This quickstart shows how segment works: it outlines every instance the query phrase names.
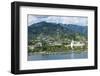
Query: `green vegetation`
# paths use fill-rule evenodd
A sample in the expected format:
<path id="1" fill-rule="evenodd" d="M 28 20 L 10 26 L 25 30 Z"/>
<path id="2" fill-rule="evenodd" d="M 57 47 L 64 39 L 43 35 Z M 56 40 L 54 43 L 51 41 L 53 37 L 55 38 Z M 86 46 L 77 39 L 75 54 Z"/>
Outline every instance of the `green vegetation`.
<path id="1" fill-rule="evenodd" d="M 78 52 L 83 51 L 87 51 L 87 44 L 85 44 L 85 45 L 81 47 L 82 46 L 73 46 L 73 47 L 72 49 L 69 43 L 63 43 L 60 45 L 55 45 L 57 44 L 53 45 L 53 43 L 51 44 L 47 43 L 47 42 L 42 40 L 41 43 L 42 46 L 37 45 L 37 46 L 35 45 L 39 43 L 38 42 L 35 44 L 33 43 L 29 45 L 31 47 L 28 47 L 28 51 L 30 54 L 30 52 L 34 54 L 38 53 L 39 55 L 39 53 L 42 54 L 50 54 L 48 53 L 52 54 L 56 52 L 60 53 L 63 52 L 68 52 L 73 50 L 74 51 Z M 32 45 L 33 45 L 33 46 L 32 47 Z M 35 48 L 32 48 L 33 47 Z"/>
<path id="2" fill-rule="evenodd" d="M 56 52 L 60 53 L 72 51 L 72 50 L 75 51 L 79 52 L 80 51 L 87 51 L 88 47 L 87 49 L 88 46 L 86 45 L 88 45 L 87 40 L 88 39 L 87 35 L 88 37 L 87 33 L 88 29 L 87 31 L 87 26 L 80 26 L 72 24 L 67 24 L 63 26 L 63 24 L 48 23 L 46 22 L 39 22 L 41 23 L 34 24 L 28 27 L 28 50 L 29 54 L 30 52 L 34 54 L 40 53 L 41 54 L 49 54 L 58 53 Z M 73 39 L 73 42 L 74 40 L 73 47 L 71 47 L 71 43 Z"/>

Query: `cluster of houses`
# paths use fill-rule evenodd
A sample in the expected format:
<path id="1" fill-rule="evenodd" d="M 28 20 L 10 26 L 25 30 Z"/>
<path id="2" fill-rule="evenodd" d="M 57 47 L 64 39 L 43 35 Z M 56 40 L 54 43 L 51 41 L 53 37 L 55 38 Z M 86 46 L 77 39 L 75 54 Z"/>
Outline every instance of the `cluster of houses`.
<path id="1" fill-rule="evenodd" d="M 67 43 L 69 44 L 64 44 L 65 47 L 71 47 L 73 50 L 73 47 L 82 47 L 86 45 L 87 41 L 83 42 L 81 41 L 77 41 L 71 40 L 68 42 L 63 41 L 66 43 Z M 52 38 L 46 38 L 46 37 L 42 39 L 43 40 L 50 46 L 61 46 L 63 43 L 64 42 L 60 40 L 56 41 Z M 42 47 L 43 46 L 42 41 L 40 41 L 40 39 L 35 40 L 38 41 L 33 45 L 31 45 L 27 46 L 31 49 L 34 49 L 36 47 Z"/>

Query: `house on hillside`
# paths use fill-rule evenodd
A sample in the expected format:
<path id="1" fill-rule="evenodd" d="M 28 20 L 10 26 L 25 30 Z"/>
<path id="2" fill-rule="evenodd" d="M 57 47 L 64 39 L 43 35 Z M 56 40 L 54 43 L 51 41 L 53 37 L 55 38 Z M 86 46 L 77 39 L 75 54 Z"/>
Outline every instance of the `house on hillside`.
<path id="1" fill-rule="evenodd" d="M 42 43 L 41 42 L 37 42 L 34 46 L 35 47 L 42 47 Z"/>
<path id="2" fill-rule="evenodd" d="M 67 47 L 71 47 L 73 50 L 73 47 L 81 47 L 81 49 L 84 45 L 85 47 L 85 43 L 80 41 L 73 41 L 73 40 L 69 43 L 71 44 L 65 45 L 63 46 Z"/>

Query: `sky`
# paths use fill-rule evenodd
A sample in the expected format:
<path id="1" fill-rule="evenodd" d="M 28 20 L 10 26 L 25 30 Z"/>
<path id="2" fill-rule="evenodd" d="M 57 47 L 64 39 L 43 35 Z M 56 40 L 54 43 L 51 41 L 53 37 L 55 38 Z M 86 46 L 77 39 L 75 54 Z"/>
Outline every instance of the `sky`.
<path id="1" fill-rule="evenodd" d="M 28 26 L 32 25 L 32 24 L 44 21 L 49 22 L 56 23 L 69 24 L 76 24 L 82 26 L 87 26 L 88 22 L 88 18 L 87 17 L 73 16 L 55 16 L 51 15 L 53 16 L 47 15 L 28 15 Z"/>

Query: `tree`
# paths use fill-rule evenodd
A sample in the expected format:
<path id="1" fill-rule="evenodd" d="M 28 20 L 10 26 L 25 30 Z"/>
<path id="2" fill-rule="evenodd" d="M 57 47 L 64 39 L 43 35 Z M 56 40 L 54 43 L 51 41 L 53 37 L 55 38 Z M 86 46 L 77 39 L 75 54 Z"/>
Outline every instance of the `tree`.
<path id="1" fill-rule="evenodd" d="M 42 40 L 42 51 L 47 51 L 48 49 L 47 50 L 48 46 L 48 45 L 46 41 Z"/>

